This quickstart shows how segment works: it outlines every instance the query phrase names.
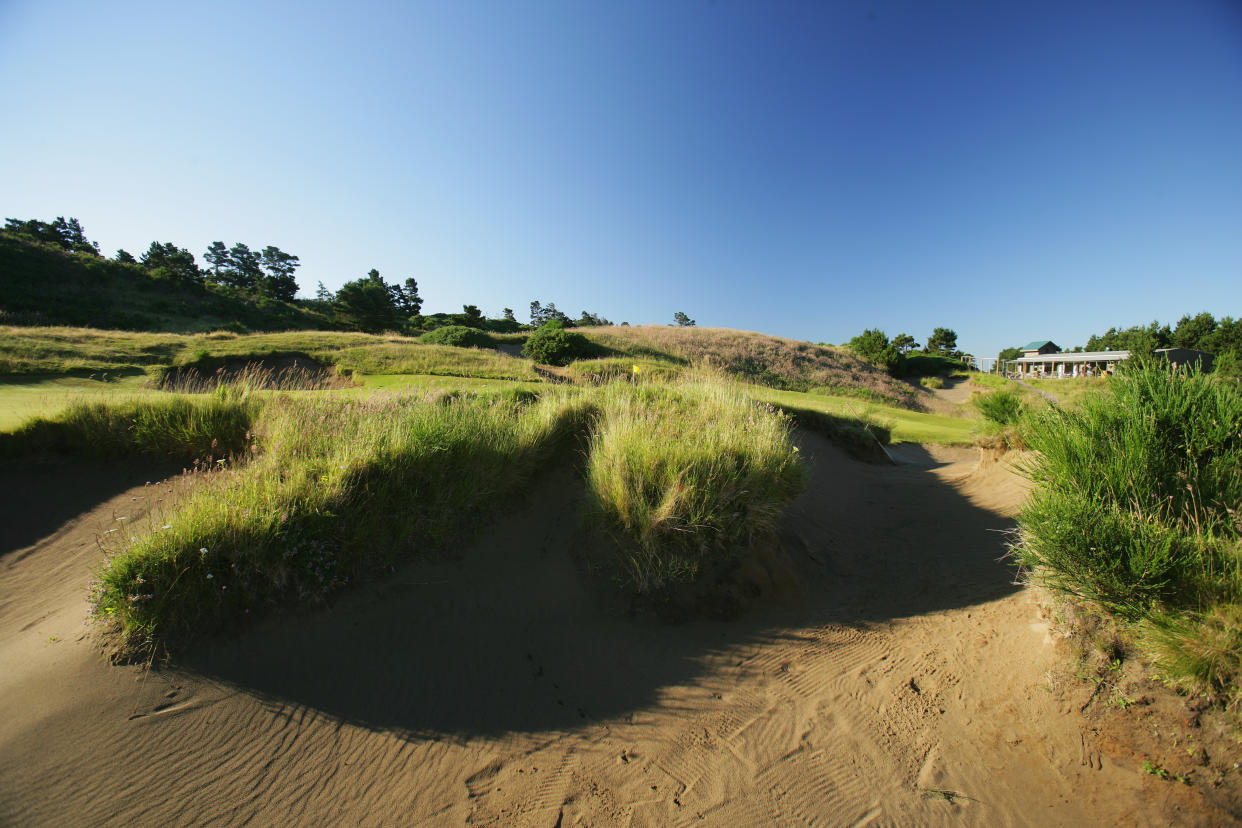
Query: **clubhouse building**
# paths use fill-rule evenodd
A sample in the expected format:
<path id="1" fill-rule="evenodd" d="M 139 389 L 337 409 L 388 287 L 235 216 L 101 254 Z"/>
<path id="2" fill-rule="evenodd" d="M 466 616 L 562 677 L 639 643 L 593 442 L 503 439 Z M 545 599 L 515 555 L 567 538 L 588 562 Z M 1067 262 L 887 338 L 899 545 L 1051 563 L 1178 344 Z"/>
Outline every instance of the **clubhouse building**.
<path id="1" fill-rule="evenodd" d="M 1061 352 L 1061 348 L 1051 341 L 1034 341 L 1023 347 L 1021 357 L 1005 362 L 1004 369 L 1006 374 L 1017 379 L 1063 378 L 1100 376 L 1113 373 L 1118 363 L 1128 358 L 1131 352 L 1127 350 L 1082 352 Z M 1162 348 L 1154 351 L 1170 361 L 1173 368 L 1200 363 L 1205 370 L 1211 367 L 1213 356 L 1207 352 L 1184 348 Z"/>

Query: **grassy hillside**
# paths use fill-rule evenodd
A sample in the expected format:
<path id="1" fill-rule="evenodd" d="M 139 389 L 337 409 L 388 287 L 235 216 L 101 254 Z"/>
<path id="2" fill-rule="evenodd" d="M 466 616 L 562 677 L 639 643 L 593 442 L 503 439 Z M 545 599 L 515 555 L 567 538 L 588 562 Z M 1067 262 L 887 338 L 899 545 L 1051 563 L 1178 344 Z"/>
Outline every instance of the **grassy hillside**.
<path id="1" fill-rule="evenodd" d="M 90 255 L 75 254 L 6 234 L 0 234 L 0 320 L 36 324 L 67 325 L 142 331 L 205 331 L 232 325 L 261 330 L 320 329 L 330 327 L 327 317 L 299 304 L 244 297 L 215 286 L 198 285 L 157 277 L 138 265 L 122 263 Z"/>
<path id="2" fill-rule="evenodd" d="M 579 328 L 588 338 L 618 355 L 637 360 L 648 360 L 661 364 L 668 370 L 681 366 L 717 368 L 743 381 L 777 389 L 862 398 L 906 408 L 919 409 L 918 391 L 844 350 L 752 332 L 718 328 L 654 326 Z"/>
<path id="3" fill-rule="evenodd" d="M 202 470 L 193 495 L 162 516 L 160 529 L 120 526 L 106 538 L 109 555 L 91 592 L 96 615 L 119 633 L 122 647 L 149 653 L 155 643 L 242 625 L 277 607 L 313 605 L 357 579 L 386 574 L 398 560 L 448 545 L 478 527 L 480 517 L 521 495 L 541 468 L 581 459 L 588 517 L 613 543 L 595 548 L 592 566 L 608 574 L 608 581 L 659 606 L 686 599 L 713 613 L 735 613 L 751 593 L 734 589 L 733 572 L 751 550 L 770 546 L 780 513 L 804 486 L 805 474 L 786 416 L 745 396 L 735 383 L 701 379 L 674 383 L 545 388 L 539 395 L 516 387 L 477 393 L 412 393 L 359 399 L 326 394 L 259 395 L 235 385 L 207 395 L 150 394 L 140 400 L 79 404 L 0 436 L 0 454 L 11 458 L 47 451 L 112 459 L 140 455 L 177 459 Z"/>
<path id="4" fill-rule="evenodd" d="M 740 379 L 747 394 L 797 414 L 811 412 L 845 421 L 864 420 L 895 442 L 969 443 L 979 421 L 917 412 L 918 392 L 844 352 L 752 333 L 718 329 L 686 330 L 658 327 L 593 329 L 585 333 L 613 356 L 576 362 L 556 370 L 517 356 L 522 335 L 493 335 L 497 348 L 466 348 L 427 344 L 411 337 L 332 331 L 298 331 L 240 335 L 223 331 L 195 334 L 151 333 L 60 327 L 0 326 L 0 429 L 14 428 L 34 415 L 52 416 L 76 400 L 129 400 L 156 393 L 162 383 L 186 390 L 187 370 L 213 383 L 218 368 L 233 374 L 248 363 L 259 363 L 274 371 L 293 364 L 320 372 L 311 382 L 278 383 L 279 387 L 336 388 L 332 393 L 360 397 L 376 390 L 427 389 L 458 391 L 521 384 L 533 389 L 549 383 L 591 386 L 622 377 L 644 384 L 665 383 L 705 371 Z M 269 388 L 268 382 L 249 382 L 250 387 Z M 842 437 L 858 429 L 835 429 Z"/>

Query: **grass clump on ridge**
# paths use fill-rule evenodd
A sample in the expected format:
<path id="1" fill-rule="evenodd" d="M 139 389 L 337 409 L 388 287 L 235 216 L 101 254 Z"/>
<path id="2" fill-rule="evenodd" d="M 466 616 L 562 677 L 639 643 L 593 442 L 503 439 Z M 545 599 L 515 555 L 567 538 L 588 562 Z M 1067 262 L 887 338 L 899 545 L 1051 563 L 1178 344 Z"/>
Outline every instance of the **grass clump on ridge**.
<path id="1" fill-rule="evenodd" d="M 1242 496 L 1242 397 L 1237 386 L 1198 372 L 1180 376 L 1159 365 L 1133 369 L 1111 382 L 1112 395 L 1085 395 L 1074 409 L 1053 406 L 1030 414 L 1022 430 L 1024 439 L 1036 453 L 1027 471 L 1036 485 L 1021 516 L 1017 557 L 1042 581 L 1058 590 L 1090 600 L 1132 624 L 1161 671 L 1173 680 L 1238 696 L 1242 678 L 1238 655 L 1242 647 L 1242 527 L 1239 512 Z"/>
<path id="2" fill-rule="evenodd" d="M 138 455 L 189 462 L 209 458 L 220 458 L 243 451 L 247 447 L 251 429 L 260 409 L 258 401 L 237 389 L 221 388 L 217 393 L 203 397 L 169 396 L 150 397 L 114 403 L 75 403 L 50 418 L 36 417 L 14 431 L 0 435 L 0 454 L 12 456 L 39 451 L 51 451 L 107 459 Z"/>
<path id="3" fill-rule="evenodd" d="M 165 526 L 116 548 L 93 589 L 93 612 L 119 632 L 122 652 L 146 652 L 158 644 L 244 623 L 275 607 L 318 603 L 343 586 L 420 552 L 438 549 L 517 493 L 570 442 L 590 435 L 586 485 L 594 514 L 608 526 L 629 560 L 629 587 L 648 592 L 727 569 L 749 547 L 770 535 L 780 511 L 802 486 L 803 473 L 784 417 L 727 386 L 705 382 L 679 387 L 619 384 L 595 388 L 468 394 L 377 395 L 366 399 L 277 395 L 266 400 L 251 428 L 256 441 L 246 460 L 207 475 L 185 501 L 161 519 Z"/>
<path id="4" fill-rule="evenodd" d="M 562 394 L 536 400 L 526 392 L 480 396 L 377 396 L 362 400 L 283 397 L 268 402 L 256 426 L 259 450 L 249 464 L 214 476 L 171 515 L 163 529 L 137 539 L 109 560 L 94 595 L 95 614 L 117 626 L 128 649 L 149 649 L 156 641 L 181 638 L 229 625 L 283 604 L 314 604 L 361 575 L 379 571 L 418 550 L 434 548 L 502 498 L 519 490 L 568 436 L 580 430 L 586 410 Z"/>
<path id="5" fill-rule="evenodd" d="M 1002 388 L 988 393 L 972 396 L 971 403 L 989 423 L 1003 427 L 1013 425 L 1017 423 L 1023 411 L 1023 404 L 1019 395 L 1011 390 Z"/>
<path id="6" fill-rule="evenodd" d="M 782 510 L 804 486 L 805 470 L 789 437 L 790 421 L 770 407 L 750 400 L 729 384 L 698 381 L 676 386 L 614 384 L 601 389 L 599 422 L 591 439 L 587 475 L 594 513 L 618 538 L 623 569 L 638 592 L 652 592 L 726 570 L 757 543 L 769 541 Z"/>
<path id="7" fill-rule="evenodd" d="M 419 336 L 419 342 L 426 344 L 434 344 L 458 347 L 494 347 L 496 343 L 487 333 L 478 329 L 456 325 L 449 325 L 432 330 Z"/>

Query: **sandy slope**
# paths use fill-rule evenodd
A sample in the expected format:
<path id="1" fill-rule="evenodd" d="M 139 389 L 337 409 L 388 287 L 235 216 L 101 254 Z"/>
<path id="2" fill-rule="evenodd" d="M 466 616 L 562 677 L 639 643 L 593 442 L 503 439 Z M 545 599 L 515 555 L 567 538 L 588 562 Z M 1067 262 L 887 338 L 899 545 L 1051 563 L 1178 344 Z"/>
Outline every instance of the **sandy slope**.
<path id="1" fill-rule="evenodd" d="M 1027 592 L 1012 585 L 1012 570 L 997 561 L 1022 487 L 1002 467 L 970 450 L 901 448 L 899 468 L 857 464 L 811 434 L 801 439 L 814 473 L 811 488 L 791 509 L 781 536 L 792 567 L 774 576 L 773 601 L 739 621 L 669 625 L 627 614 L 581 574 L 579 559 L 591 546 L 578 527 L 569 472 L 554 479 L 518 513 L 486 530 L 459 561 L 413 564 L 384 584 L 356 590 L 325 612 L 270 622 L 238 640 L 217 642 L 164 669 L 112 668 L 102 663 L 85 625 L 85 584 L 98 553 L 95 539 L 121 516 L 141 521 L 157 498 L 173 496 L 172 486 L 137 487 L 144 470 L 57 467 L 0 471 L 8 499 L 1 522 L 9 528 L 0 569 L 0 825 L 336 825 L 484 824 L 499 825 L 1015 825 L 1212 824 L 1160 784 L 1093 751 L 1076 710 L 1048 691 L 1047 673 L 1058 658 Z"/>

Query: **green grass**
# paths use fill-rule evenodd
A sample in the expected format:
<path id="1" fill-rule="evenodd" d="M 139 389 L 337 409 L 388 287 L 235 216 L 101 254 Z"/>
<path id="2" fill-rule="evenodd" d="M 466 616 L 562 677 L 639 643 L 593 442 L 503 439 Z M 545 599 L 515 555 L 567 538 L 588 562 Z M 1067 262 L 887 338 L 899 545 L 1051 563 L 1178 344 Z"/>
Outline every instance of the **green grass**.
<path id="1" fill-rule="evenodd" d="M 678 379 L 687 370 L 682 366 L 672 362 L 649 359 L 625 357 L 607 357 L 573 362 L 567 367 L 566 375 L 576 383 L 580 384 L 597 385 L 623 379 L 646 383 L 651 382 L 666 382 Z"/>
<path id="2" fill-rule="evenodd" d="M 243 453 L 249 445 L 250 430 L 260 408 L 258 400 L 236 388 L 222 388 L 219 393 L 191 396 L 167 394 L 118 402 L 74 402 L 52 417 L 35 417 L 14 431 L 0 434 L 0 455 L 14 456 L 51 451 L 108 459 L 142 455 L 192 462 Z"/>
<path id="3" fill-rule="evenodd" d="M 1020 562 L 1050 587 L 1090 601 L 1133 624 L 1162 670 L 1176 681 L 1199 682 L 1237 696 L 1242 678 L 1236 658 L 1220 658 L 1219 654 L 1242 645 L 1238 606 L 1242 604 L 1242 532 L 1236 511 L 1242 498 L 1242 394 L 1237 385 L 1206 375 L 1176 376 L 1157 366 L 1137 369 L 1111 381 L 1112 394 L 1087 394 L 1073 408 L 1051 406 L 1029 415 L 1022 430 L 1024 440 L 1036 453 L 1027 473 L 1036 484 L 1020 519 L 1020 543 L 1014 548 Z"/>
<path id="4" fill-rule="evenodd" d="M 1023 413 L 1023 403 L 1020 395 L 1014 391 L 1004 388 L 999 388 L 989 393 L 973 395 L 971 399 L 972 404 L 986 420 L 993 424 L 1003 427 L 1015 425 Z"/>
<path id="5" fill-rule="evenodd" d="M 895 407 L 862 402 L 846 397 L 782 391 L 752 385 L 747 392 L 755 398 L 795 412 L 800 409 L 824 413 L 857 421 L 872 422 L 889 432 L 892 442 L 933 443 L 947 445 L 971 445 L 978 425 L 977 420 L 923 413 Z"/>
<path id="6" fill-rule="evenodd" d="M 1076 406 L 1087 396 L 1100 393 L 1108 393 L 1113 379 L 1109 377 L 1075 378 L 1071 377 L 1067 379 L 1031 379 L 1025 380 L 1029 385 L 1037 390 L 1053 395 L 1061 405 Z"/>
<path id="7" fill-rule="evenodd" d="M 101 574 L 94 601 L 97 615 L 117 625 L 128 648 L 148 649 L 157 641 L 178 640 L 235 624 L 285 604 L 314 604 L 351 581 L 375 573 L 416 552 L 438 548 L 497 504 L 515 496 L 584 422 L 584 406 L 561 394 L 534 401 L 532 395 L 516 392 L 485 395 L 383 395 L 360 399 L 280 396 L 267 402 L 255 427 L 258 449 L 250 462 L 211 476 L 158 530 L 119 546 Z"/>
<path id="8" fill-rule="evenodd" d="M 635 593 L 659 596 L 669 585 L 706 580 L 709 591 L 752 545 L 768 540 L 781 510 L 802 486 L 803 474 L 785 417 L 725 382 L 700 380 L 678 385 L 620 383 L 590 388 L 535 386 L 539 393 L 511 384 L 479 391 L 347 392 L 220 392 L 196 396 L 158 395 L 146 400 L 74 407 L 55 421 L 38 421 L 5 439 L 10 454 L 45 448 L 116 456 L 139 453 L 187 458 L 231 454 L 218 471 L 204 472 L 193 493 L 147 533 L 113 533 L 108 561 L 91 593 L 95 613 L 116 631 L 124 651 L 135 653 L 249 622 L 280 606 L 316 604 L 348 583 L 384 572 L 399 560 L 446 547 L 477 525 L 480 517 L 521 495 L 534 477 L 573 445 L 586 446 L 586 486 L 594 519 L 617 540 L 617 554 L 601 563 L 622 574 L 621 583 Z"/>
<path id="9" fill-rule="evenodd" d="M 911 377 L 938 376 L 947 376 L 956 374 L 964 369 L 963 363 L 959 360 L 941 355 L 916 353 L 908 355 L 905 360 L 903 367 L 905 375 Z"/>
<path id="10" fill-rule="evenodd" d="M 998 374 L 975 372 L 969 373 L 969 381 L 971 384 L 990 389 L 1004 388 L 1008 386 L 1014 386 L 1013 382 Z"/>
<path id="11" fill-rule="evenodd" d="M 804 486 L 805 470 L 789 437 L 790 421 L 769 407 L 751 401 L 733 384 L 701 380 L 674 386 L 614 383 L 591 396 L 602 410 L 590 442 L 587 476 L 594 511 L 619 540 L 618 551 L 624 572 L 640 592 L 658 592 L 671 585 L 727 573 L 758 543 L 771 543 L 778 519 L 784 508 Z"/>
<path id="12" fill-rule="evenodd" d="M 916 409 L 921 405 L 913 389 L 845 349 L 785 339 L 754 332 L 727 329 L 665 326 L 579 328 L 581 333 L 615 356 L 634 361 L 649 361 L 673 367 L 681 366 L 720 371 L 738 380 L 782 390 L 803 391 L 831 388 L 833 394 L 865 397 L 889 405 Z"/>
<path id="13" fill-rule="evenodd" d="M 501 380 L 472 377 L 428 375 L 390 374 L 355 374 L 353 379 L 361 384 L 357 392 L 363 394 L 376 390 L 395 391 L 424 390 L 456 391 L 461 390 L 476 391 L 501 389 L 511 387 L 519 387 L 537 391 L 543 383 L 530 381 Z"/>
<path id="14" fill-rule="evenodd" d="M 75 328 L 33 328 L 0 326 L 0 375 L 90 375 L 143 372 L 156 379 L 166 368 L 216 360 L 260 362 L 285 355 L 301 355 L 348 372 L 368 374 L 435 374 L 535 381 L 539 380 L 531 362 L 490 350 L 423 344 L 411 337 L 325 331 L 303 331 L 240 335 L 224 331 L 192 335 L 142 333 Z"/>
<path id="15" fill-rule="evenodd" d="M 145 374 L 118 375 L 102 380 L 97 378 L 66 376 L 28 376 L 0 382 L 0 431 L 10 431 L 36 416 L 54 416 L 75 402 L 116 400 L 121 397 L 134 398 L 156 393 L 144 387 L 147 379 Z"/>

